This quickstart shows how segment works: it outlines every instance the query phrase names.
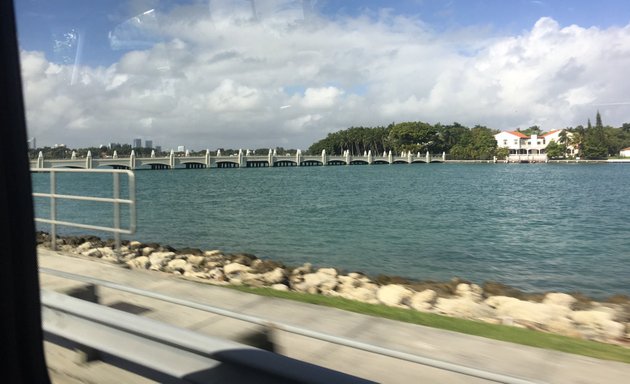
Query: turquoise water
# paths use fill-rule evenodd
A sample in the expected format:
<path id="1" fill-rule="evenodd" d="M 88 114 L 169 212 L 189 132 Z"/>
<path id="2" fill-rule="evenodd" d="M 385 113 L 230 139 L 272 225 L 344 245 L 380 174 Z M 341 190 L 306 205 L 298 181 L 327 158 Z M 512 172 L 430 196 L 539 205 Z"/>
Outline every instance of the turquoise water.
<path id="1" fill-rule="evenodd" d="M 141 241 L 232 252 L 245 252 L 295 265 L 307 262 L 377 275 L 381 273 L 417 279 L 445 280 L 457 276 L 479 283 L 494 280 L 530 291 L 556 290 L 581 292 L 600 297 L 615 293 L 630 294 L 630 237 L 629 216 L 630 166 L 626 164 L 416 164 L 403 165 L 137 171 L 138 233 L 132 237 Z M 111 177 L 74 174 L 64 176 L 58 183 L 61 192 L 111 195 Z M 111 224 L 111 208 L 84 203 L 60 204 L 58 210 L 71 218 L 94 223 Z M 40 191 L 47 189 L 48 175 L 34 174 L 34 189 Z M 47 214 L 47 206 L 37 199 L 37 214 Z M 86 232 L 81 230 L 60 229 L 61 233 Z"/>

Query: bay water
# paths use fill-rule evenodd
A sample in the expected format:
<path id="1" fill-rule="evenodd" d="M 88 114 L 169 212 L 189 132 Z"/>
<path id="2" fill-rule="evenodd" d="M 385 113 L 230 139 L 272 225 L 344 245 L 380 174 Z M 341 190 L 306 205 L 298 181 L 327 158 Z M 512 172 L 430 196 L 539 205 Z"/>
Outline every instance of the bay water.
<path id="1" fill-rule="evenodd" d="M 497 281 L 527 291 L 547 291 L 580 292 L 596 297 L 630 293 L 630 164 L 413 164 L 395 165 L 221 169 L 136 170 L 137 234 L 125 238 L 170 245 L 176 248 L 187 247 L 249 253 L 295 266 L 308 262 L 316 266 L 332 266 L 347 271 L 360 271 L 373 276 L 378 274 L 395 275 L 418 280 L 447 280 L 457 276 L 474 282 Z M 112 225 L 112 205 L 80 202 L 58 202 L 60 219 L 100 225 Z M 62 174 L 57 183 L 59 192 L 111 197 L 111 176 L 84 174 Z M 48 192 L 49 175 L 33 173 L 34 191 Z M 49 214 L 49 201 L 37 198 L 35 202 L 36 214 L 42 218 Z M 71 228 L 58 228 L 60 234 L 94 234 L 104 237 L 112 235 Z M 37 225 L 47 231 L 47 225 Z"/>

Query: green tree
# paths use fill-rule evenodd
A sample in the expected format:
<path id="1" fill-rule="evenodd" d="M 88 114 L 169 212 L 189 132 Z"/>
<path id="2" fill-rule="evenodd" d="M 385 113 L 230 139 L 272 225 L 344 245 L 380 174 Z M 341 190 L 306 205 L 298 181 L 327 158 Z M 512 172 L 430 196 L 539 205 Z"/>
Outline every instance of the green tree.
<path id="1" fill-rule="evenodd" d="M 586 130 L 584 138 L 583 155 L 588 159 L 603 159 L 608 157 L 608 143 L 605 131 L 602 122 L 601 116 L 598 110 L 596 117 L 596 124 L 593 128 L 588 120 L 588 127 Z"/>
<path id="2" fill-rule="evenodd" d="M 553 159 L 564 158 L 567 150 L 565 145 L 556 143 L 553 139 L 548 144 L 546 148 L 546 153 L 548 158 Z"/>
<path id="3" fill-rule="evenodd" d="M 393 148 L 397 152 L 405 151 L 420 152 L 428 151 L 433 152 L 439 145 L 439 138 L 436 129 L 429 124 L 421 122 L 405 122 L 397 124 L 390 129 L 388 139 Z"/>

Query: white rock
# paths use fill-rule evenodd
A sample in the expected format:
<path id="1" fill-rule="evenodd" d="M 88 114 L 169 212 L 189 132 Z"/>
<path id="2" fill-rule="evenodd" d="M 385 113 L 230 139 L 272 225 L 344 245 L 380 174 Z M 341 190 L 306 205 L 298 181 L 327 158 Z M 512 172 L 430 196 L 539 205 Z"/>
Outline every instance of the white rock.
<path id="1" fill-rule="evenodd" d="M 421 311 L 427 311 L 432 307 L 437 295 L 435 291 L 430 289 L 427 289 L 421 292 L 417 292 L 413 294 L 410 300 L 410 307 L 416 310 Z"/>
<path id="2" fill-rule="evenodd" d="M 396 284 L 391 284 L 380 287 L 377 291 L 377 299 L 382 303 L 389 306 L 398 307 L 406 307 L 407 302 L 411 297 L 414 292 L 400 285 Z"/>
<path id="3" fill-rule="evenodd" d="M 100 247 L 102 248 L 97 248 L 100 252 L 103 258 L 116 258 L 115 252 L 112 248 L 106 247 Z"/>
<path id="4" fill-rule="evenodd" d="M 450 299 L 442 298 L 438 298 L 434 307 L 434 311 L 446 315 L 455 317 L 472 319 L 490 317 L 493 315 L 493 310 L 487 304 L 475 302 L 475 301 L 468 298 L 460 297 Z"/>
<path id="5" fill-rule="evenodd" d="M 289 287 L 287 285 L 278 283 L 279 284 L 273 284 L 271 287 L 272 289 L 280 291 L 289 291 Z"/>
<path id="6" fill-rule="evenodd" d="M 337 278 L 338 282 L 342 285 L 347 285 L 352 287 L 356 287 L 360 285 L 360 281 L 357 279 L 350 276 L 338 275 Z"/>
<path id="7" fill-rule="evenodd" d="M 243 284 L 248 285 L 254 287 L 264 287 L 265 285 L 264 281 L 262 279 L 262 275 L 254 273 L 244 272 L 240 272 L 239 274 L 234 277 L 240 279 Z"/>
<path id="8" fill-rule="evenodd" d="M 205 260 L 206 259 L 202 256 L 190 255 L 187 258 L 187 262 L 191 265 L 197 267 L 201 265 Z"/>
<path id="9" fill-rule="evenodd" d="M 76 248 L 76 252 L 81 253 L 85 252 L 93 248 L 93 244 L 92 243 L 88 241 L 83 243 Z"/>
<path id="10" fill-rule="evenodd" d="M 544 304 L 553 304 L 569 308 L 578 300 L 570 295 L 563 293 L 547 293 L 543 301 Z"/>
<path id="11" fill-rule="evenodd" d="M 267 284 L 271 285 L 280 283 L 286 280 L 286 273 L 284 269 L 279 267 L 278 267 L 273 270 L 265 273 L 262 276 L 262 280 Z"/>
<path id="12" fill-rule="evenodd" d="M 222 262 L 216 261 L 206 261 L 204 268 L 209 269 L 213 269 L 219 267 L 220 267 L 224 264 Z"/>
<path id="13" fill-rule="evenodd" d="M 610 339 L 620 339 L 624 337 L 626 328 L 624 324 L 611 320 L 601 324 L 601 331 L 605 338 Z"/>
<path id="14" fill-rule="evenodd" d="M 155 249 L 151 247 L 144 247 L 143 249 L 142 247 L 142 252 L 141 252 L 143 256 L 148 256 L 155 251 Z"/>
<path id="15" fill-rule="evenodd" d="M 360 273 L 354 272 L 350 272 L 352 273 L 348 273 L 348 276 L 355 279 L 359 279 L 366 278 L 366 276 Z"/>
<path id="16" fill-rule="evenodd" d="M 574 321 L 579 324 L 590 326 L 597 326 L 605 322 L 613 320 L 613 314 L 605 311 L 587 310 L 581 311 L 575 311 L 571 313 L 569 317 Z"/>
<path id="17" fill-rule="evenodd" d="M 624 337 L 625 331 L 625 327 L 622 323 L 614 321 L 614 313 L 609 311 L 591 310 L 586 311 L 575 311 L 571 313 L 570 318 L 578 325 L 578 329 L 589 336 L 597 338 L 610 339 L 616 339 Z"/>
<path id="18" fill-rule="evenodd" d="M 456 295 L 462 298 L 465 298 L 473 301 L 478 302 L 482 300 L 482 289 L 478 285 L 474 284 L 461 283 L 456 286 Z"/>
<path id="19" fill-rule="evenodd" d="M 98 258 L 102 256 L 101 252 L 97 249 L 90 249 L 90 250 L 82 252 L 82 255 L 90 257 L 96 257 Z"/>
<path id="20" fill-rule="evenodd" d="M 318 269 L 317 273 L 320 274 L 328 275 L 333 277 L 337 277 L 338 273 L 335 268 L 321 268 L 319 269 Z"/>
<path id="21" fill-rule="evenodd" d="M 223 253 L 219 250 L 208 250 L 210 251 L 205 251 L 203 255 L 207 257 L 219 256 L 223 256 Z"/>
<path id="22" fill-rule="evenodd" d="M 312 272 L 312 267 L 310 263 L 306 263 L 302 266 L 294 269 L 293 268 L 292 275 L 307 274 Z"/>
<path id="23" fill-rule="evenodd" d="M 210 279 L 222 282 L 226 281 L 226 277 L 222 269 L 220 268 L 215 268 L 210 270 L 209 270 L 207 274 Z"/>
<path id="24" fill-rule="evenodd" d="M 126 264 L 130 266 L 131 268 L 140 269 L 146 269 L 149 267 L 150 263 L 149 258 L 145 256 L 140 256 L 126 262 Z"/>
<path id="25" fill-rule="evenodd" d="M 310 273 L 303 275 L 303 289 L 310 293 L 324 292 L 330 290 L 334 290 L 338 283 L 336 277 L 331 275 L 327 273 L 322 273 L 318 272 L 316 273 Z"/>
<path id="26" fill-rule="evenodd" d="M 376 296 L 377 286 L 369 287 L 355 287 L 349 284 L 344 284 L 342 285 L 338 285 L 336 289 L 338 296 L 348 299 L 373 304 L 378 304 L 379 302 Z M 332 295 L 333 291 L 328 291 Z"/>
<path id="27" fill-rule="evenodd" d="M 138 241 L 137 241 L 133 240 L 135 241 L 131 241 L 128 246 L 131 249 L 137 249 L 141 247 L 142 245 L 143 244 Z"/>
<path id="28" fill-rule="evenodd" d="M 167 263 L 175 257 L 175 252 L 154 252 L 149 255 L 150 267 L 151 270 L 159 270 L 164 267 Z"/>
<path id="29" fill-rule="evenodd" d="M 246 272 L 250 272 L 251 268 L 248 266 L 238 263 L 232 263 L 225 265 L 223 268 L 225 275 L 230 275 L 238 273 Z"/>
<path id="30" fill-rule="evenodd" d="M 561 318 L 556 318 L 549 320 L 545 327 L 548 331 L 559 334 L 572 337 L 580 337 L 581 335 L 576 329 L 573 322 L 568 318 L 565 317 Z"/>
<path id="31" fill-rule="evenodd" d="M 181 273 L 185 268 L 187 264 L 187 261 L 183 259 L 173 259 L 169 261 L 168 261 L 167 265 L 164 267 L 164 271 L 167 272 L 176 272 L 176 271 Z"/>
<path id="32" fill-rule="evenodd" d="M 208 273 L 203 272 L 189 271 L 184 271 L 183 276 L 196 278 L 201 279 L 208 279 L 209 277 Z"/>
<path id="33" fill-rule="evenodd" d="M 513 319 L 543 325 L 548 323 L 553 319 L 567 317 L 572 311 L 567 307 L 554 304 L 546 304 L 524 301 L 509 297 L 501 296 L 494 296 L 487 299 L 485 303 L 491 307 L 494 308 L 498 317 L 508 317 Z"/>

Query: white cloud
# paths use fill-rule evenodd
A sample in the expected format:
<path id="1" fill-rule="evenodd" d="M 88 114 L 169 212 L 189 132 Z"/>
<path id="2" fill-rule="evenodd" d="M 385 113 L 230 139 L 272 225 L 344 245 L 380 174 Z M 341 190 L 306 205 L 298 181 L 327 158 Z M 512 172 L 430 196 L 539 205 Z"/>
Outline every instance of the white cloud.
<path id="1" fill-rule="evenodd" d="M 154 20 L 159 23 L 159 43 L 126 54 L 110 67 L 80 67 L 52 64 L 40 52 L 21 52 L 29 134 L 43 144 L 63 142 L 75 147 L 114 141 L 127 142 L 140 135 L 168 148 L 182 143 L 191 148 L 290 146 L 303 148 L 332 131 L 358 125 L 373 126 L 409 120 L 449 123 L 455 121 L 468 125 L 483 124 L 500 130 L 539 124 L 546 130 L 584 123 L 599 108 L 606 124 L 617 125 L 630 120 L 627 98 L 630 80 L 625 74 L 630 64 L 630 26 L 603 29 L 562 26 L 550 18 L 541 18 L 530 30 L 514 36 L 489 36 L 487 32 L 471 30 L 434 33 L 420 20 L 384 13 L 376 17 L 338 18 L 333 21 L 315 18 L 305 22 L 298 2 L 280 0 L 257 10 L 257 19 L 252 18 L 251 3 L 211 2 L 212 8 L 197 5 L 177 8 L 167 14 L 155 12 Z M 78 75 L 75 84 L 70 82 L 74 70 Z"/>
<path id="2" fill-rule="evenodd" d="M 330 86 L 329 87 L 313 88 L 307 88 L 304 93 L 304 97 L 301 104 L 306 108 L 328 108 L 332 107 L 336 103 L 338 99 L 344 92 L 336 87 Z"/>

